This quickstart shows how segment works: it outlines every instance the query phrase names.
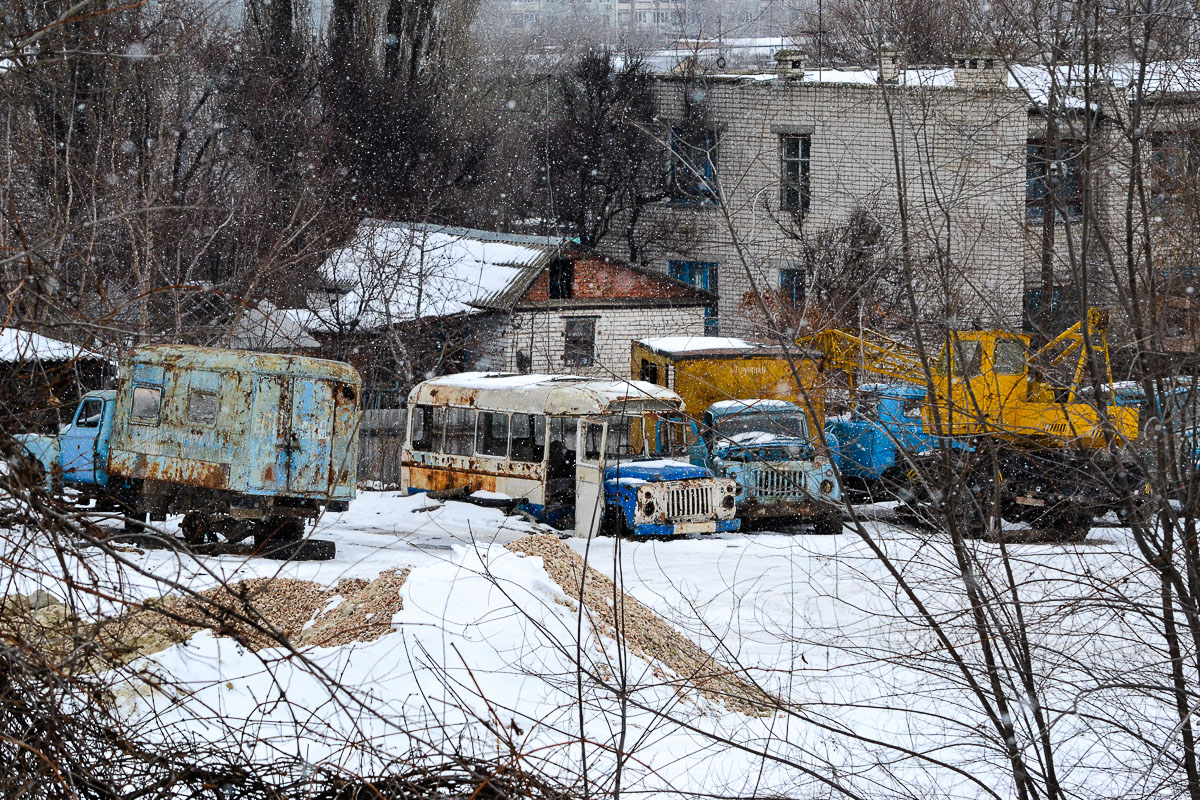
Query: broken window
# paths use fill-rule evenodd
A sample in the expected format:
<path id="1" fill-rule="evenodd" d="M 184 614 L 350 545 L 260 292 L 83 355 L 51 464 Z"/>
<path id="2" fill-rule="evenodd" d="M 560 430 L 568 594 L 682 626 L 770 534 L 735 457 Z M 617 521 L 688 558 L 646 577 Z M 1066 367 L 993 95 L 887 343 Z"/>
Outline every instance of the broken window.
<path id="1" fill-rule="evenodd" d="M 1026 191 L 1026 215 L 1028 220 L 1043 220 L 1049 210 L 1057 221 L 1065 219 L 1074 220 L 1082 217 L 1082 201 L 1079 159 L 1081 152 L 1081 143 L 1072 141 L 1061 141 L 1055 149 L 1042 140 L 1028 140 L 1027 146 Z"/>
<path id="2" fill-rule="evenodd" d="M 718 198 L 717 179 L 717 130 L 689 126 L 677 126 L 670 129 L 671 160 L 669 177 L 670 181 L 669 191 L 672 197 L 679 201 L 699 203 L 715 202 Z"/>
<path id="3" fill-rule="evenodd" d="M 474 409 L 458 408 L 452 407 L 447 409 L 446 416 L 444 452 L 448 454 L 469 456 L 473 454 L 475 435 L 476 413 Z"/>
<path id="4" fill-rule="evenodd" d="M 216 393 L 196 390 L 191 390 L 188 395 L 186 415 L 189 422 L 208 425 L 214 424 L 216 419 L 218 404 L 218 397 Z"/>
<path id="5" fill-rule="evenodd" d="M 542 461 L 545 448 L 545 417 L 540 415 L 533 415 L 520 413 L 514 413 L 511 418 L 511 460 L 528 463 L 538 463 Z"/>
<path id="6" fill-rule="evenodd" d="M 480 455 L 504 458 L 508 455 L 509 419 L 508 414 L 480 411 L 478 415 L 478 421 L 475 450 L 476 454 Z"/>
<path id="7" fill-rule="evenodd" d="M 658 382 L 658 364 L 647 359 L 641 359 L 640 379 L 644 381 L 657 384 Z"/>
<path id="8" fill-rule="evenodd" d="M 413 408 L 412 417 L 411 448 L 414 452 L 436 452 L 440 450 L 444 421 L 444 408 L 425 405 L 418 405 Z"/>
<path id="9" fill-rule="evenodd" d="M 585 318 L 569 318 L 565 320 L 564 343 L 564 365 L 569 366 L 591 366 L 595 361 L 596 318 L 592 317 Z"/>
<path id="10" fill-rule="evenodd" d="M 134 421 L 144 424 L 158 424 L 160 420 L 161 400 L 162 391 L 160 387 L 142 386 L 135 386 L 133 391 L 132 406 L 132 416 Z"/>
<path id="11" fill-rule="evenodd" d="M 781 208 L 802 215 L 808 212 L 810 204 L 810 169 L 811 135 L 786 135 L 781 137 Z"/>
<path id="12" fill-rule="evenodd" d="M 589 423 L 584 424 L 583 460 L 590 462 L 597 462 L 600 458 L 603 435 L 603 426 L 598 423 Z"/>
<path id="13" fill-rule="evenodd" d="M 799 308 L 803 306 L 805 298 L 804 273 L 802 269 L 786 268 L 780 270 L 780 289 L 785 303 L 789 304 L 793 308 Z"/>
<path id="14" fill-rule="evenodd" d="M 87 399 L 81 405 L 77 414 L 75 428 L 95 428 L 100 426 L 102 417 L 103 407 L 103 402 L 98 399 Z"/>

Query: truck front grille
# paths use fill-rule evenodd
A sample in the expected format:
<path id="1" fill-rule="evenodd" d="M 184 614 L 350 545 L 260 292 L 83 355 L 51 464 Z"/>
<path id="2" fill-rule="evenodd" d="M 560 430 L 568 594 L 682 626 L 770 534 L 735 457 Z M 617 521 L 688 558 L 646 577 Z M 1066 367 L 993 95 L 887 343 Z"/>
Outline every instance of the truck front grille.
<path id="1" fill-rule="evenodd" d="M 667 507 L 669 519 L 676 520 L 697 517 L 707 518 L 712 516 L 712 492 L 710 486 L 685 486 L 672 488 L 668 497 Z"/>
<path id="2" fill-rule="evenodd" d="M 802 475 L 782 470 L 781 469 L 755 469 L 750 476 L 752 493 L 764 497 L 780 497 L 804 494 L 804 484 Z"/>

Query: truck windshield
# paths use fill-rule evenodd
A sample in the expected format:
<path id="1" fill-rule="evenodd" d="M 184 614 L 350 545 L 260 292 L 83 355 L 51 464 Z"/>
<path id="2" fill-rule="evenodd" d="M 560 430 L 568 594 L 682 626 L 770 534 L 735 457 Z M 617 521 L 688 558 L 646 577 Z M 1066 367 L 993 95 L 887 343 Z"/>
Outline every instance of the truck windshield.
<path id="1" fill-rule="evenodd" d="M 716 420 L 714 426 L 718 434 L 739 444 L 764 444 L 781 437 L 796 438 L 805 438 L 807 433 L 804 414 L 793 411 L 757 411 L 740 413 Z"/>

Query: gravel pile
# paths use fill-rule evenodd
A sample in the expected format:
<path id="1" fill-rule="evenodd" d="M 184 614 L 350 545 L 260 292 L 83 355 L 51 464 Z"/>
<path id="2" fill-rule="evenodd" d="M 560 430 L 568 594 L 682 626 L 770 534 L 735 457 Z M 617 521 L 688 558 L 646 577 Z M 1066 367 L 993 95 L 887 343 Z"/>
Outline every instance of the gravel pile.
<path id="1" fill-rule="evenodd" d="M 144 603 L 137 610 L 97 625 L 96 640 L 106 649 L 108 660 L 123 663 L 185 641 L 200 630 L 209 629 L 216 635 L 235 638 L 253 652 L 279 645 L 283 639 L 295 646 L 336 646 L 358 641 L 370 641 L 392 632 L 392 616 L 403 607 L 399 592 L 410 571 L 393 569 L 383 572 L 374 580 L 346 579 L 330 589 L 310 581 L 276 578 L 252 579 L 202 592 L 201 599 L 172 596 Z"/>
<path id="2" fill-rule="evenodd" d="M 533 535 L 511 542 L 505 546 L 512 551 L 542 558 L 547 572 L 570 598 L 581 602 L 588 608 L 593 625 L 607 636 L 615 639 L 619 612 L 627 645 L 633 653 L 654 665 L 656 676 L 676 685 L 676 691 L 685 699 L 692 689 L 711 701 L 720 702 L 733 711 L 755 716 L 767 716 L 780 707 L 780 701 L 742 678 L 674 628 L 669 622 L 623 592 L 614 595 L 614 585 L 611 579 L 591 567 L 586 567 L 581 557 L 555 536 Z M 676 676 L 667 675 L 658 665 L 668 667 Z M 614 596 L 620 609 L 613 609 Z"/>

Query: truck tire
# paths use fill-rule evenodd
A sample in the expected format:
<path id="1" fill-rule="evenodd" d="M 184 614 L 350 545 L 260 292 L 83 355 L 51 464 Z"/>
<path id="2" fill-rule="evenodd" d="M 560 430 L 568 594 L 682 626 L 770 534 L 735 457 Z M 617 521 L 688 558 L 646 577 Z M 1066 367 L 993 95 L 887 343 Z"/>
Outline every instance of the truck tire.
<path id="1" fill-rule="evenodd" d="M 303 519 L 275 516 L 253 523 L 252 529 L 256 551 L 260 551 L 268 544 L 272 543 L 297 542 L 304 538 L 304 523 Z"/>
<path id="2" fill-rule="evenodd" d="M 336 554 L 336 543 L 330 540 L 316 539 L 303 539 L 299 540 L 272 540 L 263 545 L 257 553 L 258 557 L 287 561 L 320 561 L 333 559 Z"/>
<path id="3" fill-rule="evenodd" d="M 813 518 L 812 531 L 813 535 L 837 535 L 843 533 L 843 521 L 840 511 L 834 510 L 817 515 Z"/>

